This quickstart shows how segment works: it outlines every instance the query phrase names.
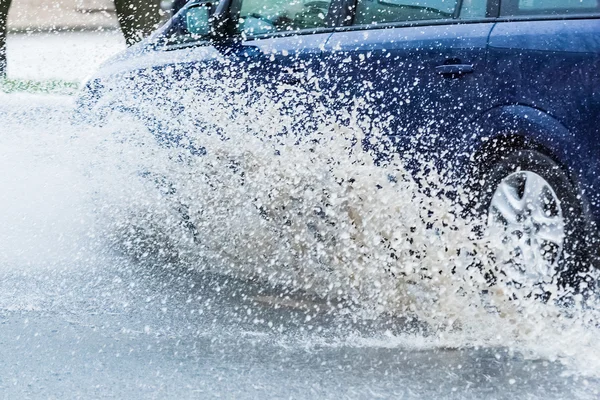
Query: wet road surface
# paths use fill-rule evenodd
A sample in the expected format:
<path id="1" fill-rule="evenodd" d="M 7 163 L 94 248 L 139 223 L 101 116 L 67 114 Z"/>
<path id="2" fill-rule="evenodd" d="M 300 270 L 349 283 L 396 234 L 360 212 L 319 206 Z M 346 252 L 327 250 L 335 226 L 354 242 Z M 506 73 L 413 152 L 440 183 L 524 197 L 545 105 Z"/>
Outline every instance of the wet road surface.
<path id="1" fill-rule="evenodd" d="M 298 293 L 291 293 L 281 297 L 285 290 L 206 273 L 144 266 L 124 262 L 97 268 L 68 268 L 57 270 L 4 271 L 0 280 L 0 393 L 3 398 L 295 398 L 344 398 L 527 399 L 597 398 L 599 381 L 567 375 L 560 364 L 541 360 L 528 360 L 505 349 L 446 349 L 426 346 L 424 338 L 410 333 L 414 326 L 399 320 L 355 321 L 319 299 Z"/>

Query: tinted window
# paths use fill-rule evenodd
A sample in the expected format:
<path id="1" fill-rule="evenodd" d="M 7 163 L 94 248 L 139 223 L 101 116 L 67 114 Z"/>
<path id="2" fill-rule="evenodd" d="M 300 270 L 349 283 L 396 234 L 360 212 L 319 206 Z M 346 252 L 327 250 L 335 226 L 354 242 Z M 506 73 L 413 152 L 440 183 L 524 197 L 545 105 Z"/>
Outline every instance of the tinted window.
<path id="1" fill-rule="evenodd" d="M 242 3 L 238 31 L 247 36 L 254 36 L 287 31 L 295 31 L 305 29 L 315 29 L 327 26 L 327 17 L 331 3 L 331 0 L 259 0 L 243 0 Z"/>
<path id="2" fill-rule="evenodd" d="M 486 18 L 487 4 L 487 0 L 463 0 L 460 15 L 460 19 L 482 18 Z"/>
<path id="3" fill-rule="evenodd" d="M 519 15 L 552 14 L 571 14 L 595 12 L 599 12 L 600 0 L 513 0 L 502 2 L 502 15 Z"/>
<path id="4" fill-rule="evenodd" d="M 452 18 L 456 8 L 457 0 L 359 0 L 357 4 L 356 14 L 354 23 L 358 25 L 367 24 L 415 21 L 424 20 L 445 19 Z"/>

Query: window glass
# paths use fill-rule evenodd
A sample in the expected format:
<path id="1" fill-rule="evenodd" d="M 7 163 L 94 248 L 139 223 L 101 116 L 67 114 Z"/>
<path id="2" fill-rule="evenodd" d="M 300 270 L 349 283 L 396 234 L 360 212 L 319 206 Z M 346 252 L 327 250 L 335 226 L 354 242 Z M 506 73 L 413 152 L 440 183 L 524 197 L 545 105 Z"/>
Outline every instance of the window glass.
<path id="1" fill-rule="evenodd" d="M 527 11 L 534 10 L 557 9 L 570 9 L 572 10 L 590 8 L 596 8 L 598 5 L 598 0 L 519 0 L 519 10 Z"/>
<path id="2" fill-rule="evenodd" d="M 327 26 L 327 16 L 331 4 L 331 0 L 243 0 L 240 15 L 240 19 L 238 25 L 238 31 L 247 36 L 255 36 L 278 32 L 293 31 L 305 29 L 315 29 Z"/>
<path id="3" fill-rule="evenodd" d="M 460 14 L 460 18 L 462 19 L 485 18 L 487 9 L 487 0 L 463 0 L 462 6 Z"/>
<path id="4" fill-rule="evenodd" d="M 357 4 L 356 14 L 354 23 L 358 25 L 369 24 L 428 20 L 452 18 L 457 5 L 457 0 L 359 0 Z"/>
<path id="5" fill-rule="evenodd" d="M 571 14 L 595 12 L 600 12 L 600 0 L 513 0 L 511 1 L 507 0 L 502 2 L 502 15 L 520 15 L 567 14 Z"/>

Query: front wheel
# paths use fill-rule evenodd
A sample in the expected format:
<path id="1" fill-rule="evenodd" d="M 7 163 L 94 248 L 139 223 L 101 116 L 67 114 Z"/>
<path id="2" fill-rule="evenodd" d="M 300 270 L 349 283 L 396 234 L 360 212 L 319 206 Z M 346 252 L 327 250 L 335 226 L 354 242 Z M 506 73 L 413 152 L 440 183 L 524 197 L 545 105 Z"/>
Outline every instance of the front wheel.
<path id="1" fill-rule="evenodd" d="M 564 171 L 550 158 L 536 151 L 522 149 L 495 163 L 488 171 L 483 180 L 484 184 L 481 191 L 481 207 L 487 221 L 487 233 L 497 266 L 493 279 L 504 279 L 508 283 L 531 288 L 555 281 L 562 287 L 577 287 L 580 283 L 580 274 L 585 268 L 586 255 L 585 226 L 581 203 L 576 189 Z"/>

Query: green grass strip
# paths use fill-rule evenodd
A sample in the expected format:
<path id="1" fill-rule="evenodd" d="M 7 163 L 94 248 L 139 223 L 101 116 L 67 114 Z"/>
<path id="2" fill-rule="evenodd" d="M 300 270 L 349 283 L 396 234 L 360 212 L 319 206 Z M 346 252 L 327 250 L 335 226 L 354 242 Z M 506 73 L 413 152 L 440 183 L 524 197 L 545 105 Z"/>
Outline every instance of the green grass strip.
<path id="1" fill-rule="evenodd" d="M 71 82 L 60 80 L 47 80 L 41 81 L 12 79 L 0 79 L 0 92 L 9 93 L 23 92 L 28 93 L 72 95 L 78 91 L 80 85 L 76 82 Z"/>

